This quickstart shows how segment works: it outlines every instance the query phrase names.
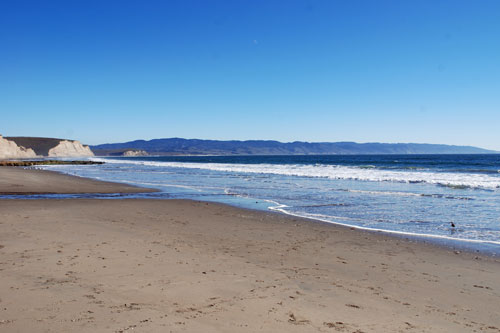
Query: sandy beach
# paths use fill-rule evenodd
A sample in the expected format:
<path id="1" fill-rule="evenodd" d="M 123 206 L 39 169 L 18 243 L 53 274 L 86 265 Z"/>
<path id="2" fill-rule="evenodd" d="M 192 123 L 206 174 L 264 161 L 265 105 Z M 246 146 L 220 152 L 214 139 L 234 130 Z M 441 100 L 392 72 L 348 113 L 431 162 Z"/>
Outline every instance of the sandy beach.
<path id="1" fill-rule="evenodd" d="M 500 259 L 358 230 L 277 214 L 240 209 L 220 204 L 180 200 L 145 200 L 133 199 L 111 200 L 84 199 L 32 200 L 0 199 L 0 332 L 366 332 L 500 332 Z M 139 191 L 143 189 L 119 184 L 105 183 L 48 172 L 0 167 L 0 193 L 105 193 Z"/>
<path id="2" fill-rule="evenodd" d="M 66 175 L 59 173 L 48 171 L 33 169 L 25 169 L 13 167 L 0 167 L 0 194 L 26 195 L 29 194 L 70 194 L 93 193 L 134 193 L 155 192 L 156 190 L 152 189 L 136 187 L 124 184 L 120 184 L 95 180 L 91 179 Z"/>

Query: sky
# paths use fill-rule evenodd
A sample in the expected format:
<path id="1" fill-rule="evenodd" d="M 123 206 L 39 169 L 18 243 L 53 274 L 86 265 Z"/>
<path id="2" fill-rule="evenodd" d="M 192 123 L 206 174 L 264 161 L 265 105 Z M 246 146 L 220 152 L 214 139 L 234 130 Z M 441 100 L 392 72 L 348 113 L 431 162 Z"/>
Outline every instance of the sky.
<path id="1" fill-rule="evenodd" d="M 363 1 L 204 0 L 154 1 L 102 0 L 44 1 L 0 0 L 0 134 L 7 136 L 35 136 L 69 138 L 91 144 L 174 137 L 229 140 L 262 139 L 321 142 L 329 141 L 438 143 L 475 146 L 500 150 L 500 0 Z"/>

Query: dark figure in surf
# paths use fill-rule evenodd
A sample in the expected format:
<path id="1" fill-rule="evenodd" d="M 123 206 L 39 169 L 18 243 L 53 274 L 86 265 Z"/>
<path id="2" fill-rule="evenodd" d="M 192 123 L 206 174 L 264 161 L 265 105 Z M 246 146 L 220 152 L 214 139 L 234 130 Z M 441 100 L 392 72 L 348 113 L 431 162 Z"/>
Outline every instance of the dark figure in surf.
<path id="1" fill-rule="evenodd" d="M 450 232 L 451 235 L 454 235 L 456 230 L 454 222 L 450 222 L 451 229 Z"/>

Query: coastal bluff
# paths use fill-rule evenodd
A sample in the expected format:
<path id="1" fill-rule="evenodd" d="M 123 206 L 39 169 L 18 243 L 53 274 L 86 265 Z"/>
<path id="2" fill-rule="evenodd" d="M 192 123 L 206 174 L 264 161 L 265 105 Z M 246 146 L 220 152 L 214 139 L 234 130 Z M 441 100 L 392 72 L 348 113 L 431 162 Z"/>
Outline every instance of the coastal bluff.
<path id="1" fill-rule="evenodd" d="M 26 148 L 22 146 L 17 146 L 16 142 L 6 139 L 0 135 L 0 159 L 23 158 L 30 158 L 37 157 L 35 152 L 30 148 Z"/>
<path id="2" fill-rule="evenodd" d="M 78 141 L 72 141 L 64 140 L 60 141 L 58 145 L 50 149 L 48 153 L 48 157 L 71 157 L 90 156 L 94 156 L 93 152 L 92 152 L 88 146 L 84 146 Z"/>
<path id="3" fill-rule="evenodd" d="M 128 150 L 124 152 L 123 152 L 122 156 L 127 157 L 133 157 L 144 156 L 148 156 L 148 154 L 146 151 L 142 150 Z"/>
<path id="4" fill-rule="evenodd" d="M 84 145 L 77 141 L 63 139 L 51 138 L 27 137 L 4 137 L 0 136 L 0 159 L 7 159 L 22 158 L 20 159 L 39 157 L 89 157 L 94 155 L 88 146 Z"/>

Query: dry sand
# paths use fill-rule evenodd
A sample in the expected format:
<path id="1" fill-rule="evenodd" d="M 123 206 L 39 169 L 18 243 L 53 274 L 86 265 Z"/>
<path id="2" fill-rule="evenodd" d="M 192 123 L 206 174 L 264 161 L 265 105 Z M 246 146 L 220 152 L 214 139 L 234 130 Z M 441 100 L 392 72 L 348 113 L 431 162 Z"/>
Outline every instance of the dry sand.
<path id="1" fill-rule="evenodd" d="M 0 200 L 0 332 L 331 332 L 500 332 L 500 263 L 498 259 L 463 252 L 459 253 L 432 245 L 269 213 L 245 210 L 219 204 L 174 200 L 112 200 L 72 199 L 68 200 Z"/>

